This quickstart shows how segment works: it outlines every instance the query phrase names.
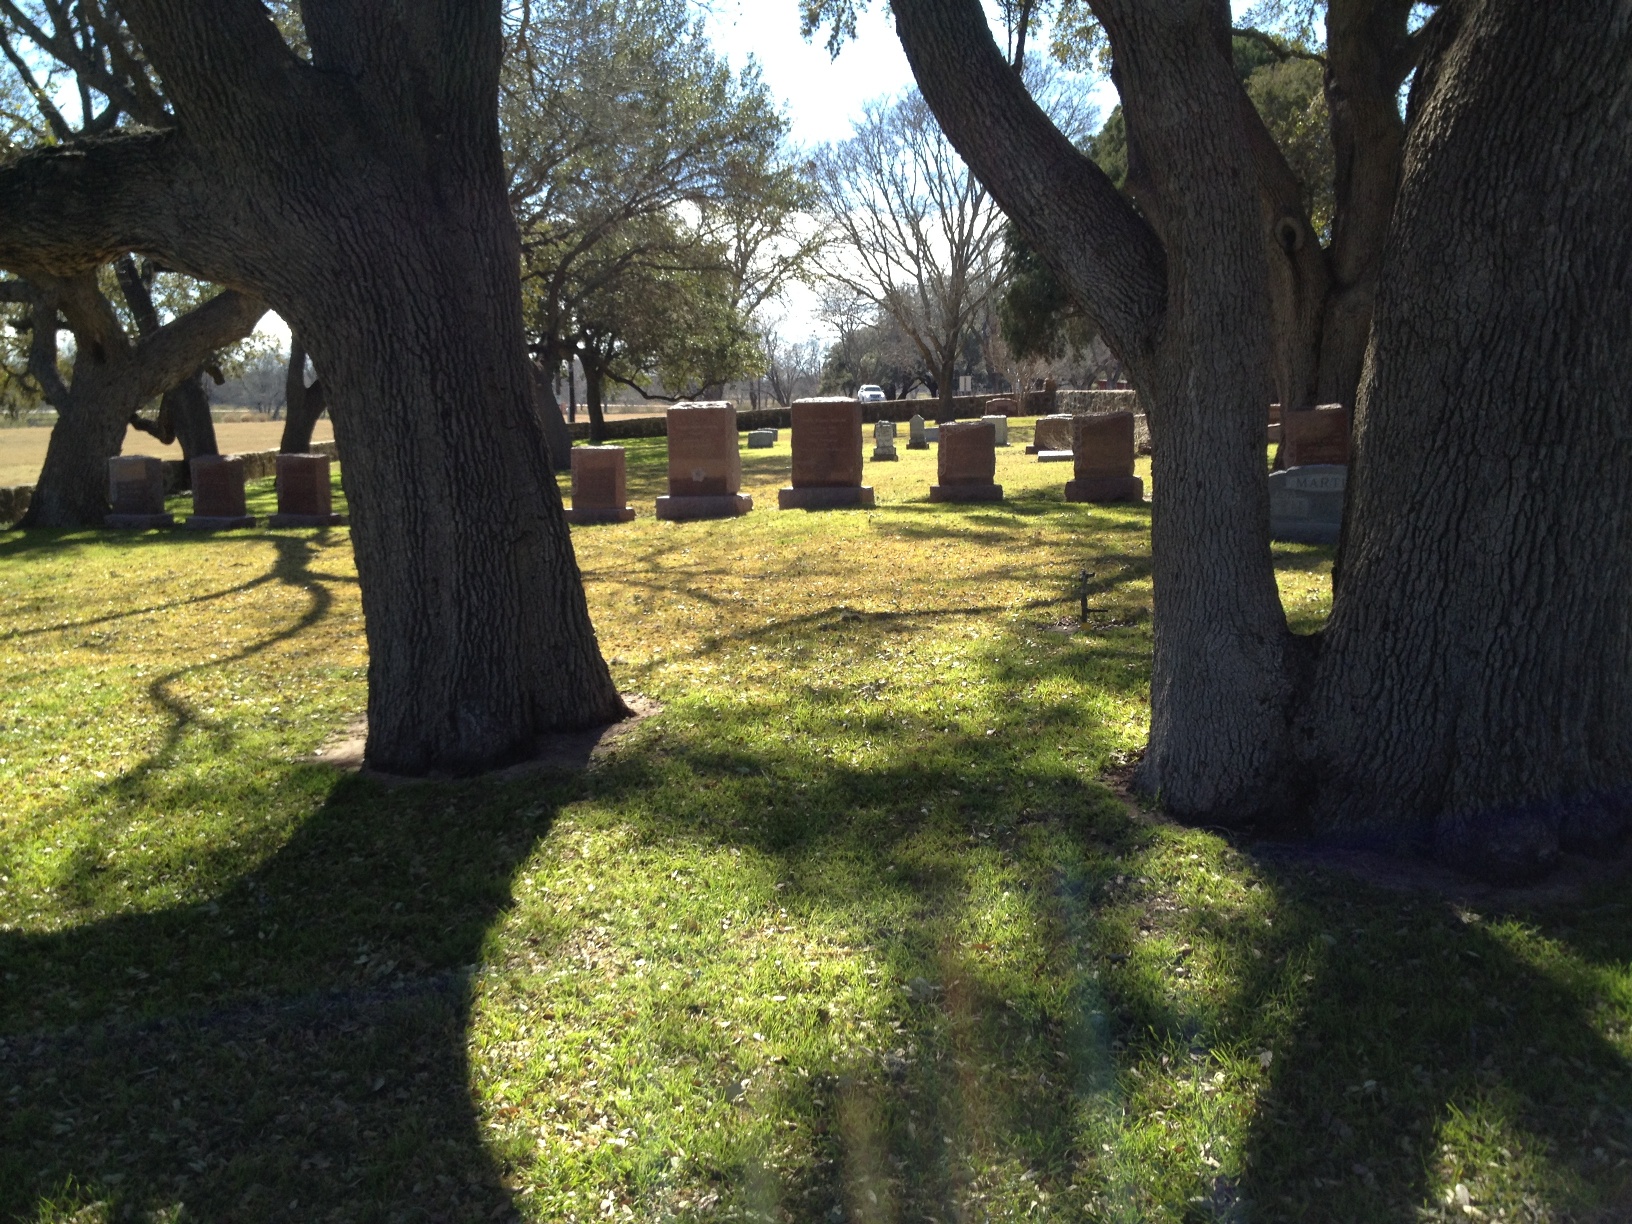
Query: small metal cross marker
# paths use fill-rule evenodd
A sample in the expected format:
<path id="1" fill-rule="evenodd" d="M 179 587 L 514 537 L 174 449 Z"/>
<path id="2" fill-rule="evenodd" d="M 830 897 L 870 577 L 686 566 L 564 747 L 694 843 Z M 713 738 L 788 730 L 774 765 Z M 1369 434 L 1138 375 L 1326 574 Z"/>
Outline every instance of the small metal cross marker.
<path id="1" fill-rule="evenodd" d="M 1081 585 L 1080 596 L 1080 622 L 1085 625 L 1089 611 L 1088 606 L 1088 581 L 1095 577 L 1095 573 L 1083 569 L 1079 574 L 1079 580 Z"/>

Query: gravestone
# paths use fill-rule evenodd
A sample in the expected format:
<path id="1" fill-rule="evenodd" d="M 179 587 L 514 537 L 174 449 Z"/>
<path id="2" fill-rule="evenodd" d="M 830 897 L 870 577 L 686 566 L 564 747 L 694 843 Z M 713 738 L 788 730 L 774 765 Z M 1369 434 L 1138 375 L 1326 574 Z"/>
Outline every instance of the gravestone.
<path id="1" fill-rule="evenodd" d="M 620 446 L 573 447 L 571 452 L 572 470 L 571 492 L 572 507 L 564 512 L 568 522 L 580 525 L 629 522 L 636 517 L 635 509 L 626 503 L 626 470 L 625 449 Z"/>
<path id="2" fill-rule="evenodd" d="M 929 448 L 924 419 L 921 414 L 915 413 L 909 420 L 909 434 L 907 449 L 921 450 Z"/>
<path id="3" fill-rule="evenodd" d="M 1019 400 L 1013 397 L 996 397 L 986 401 L 983 411 L 985 415 L 1010 417 L 1020 415 L 1021 410 Z"/>
<path id="4" fill-rule="evenodd" d="M 1346 408 L 1334 404 L 1308 409 L 1283 412 L 1281 416 L 1282 438 L 1281 466 L 1288 468 L 1313 465 L 1345 465 L 1349 462 L 1350 440 L 1350 414 Z"/>
<path id="5" fill-rule="evenodd" d="M 1340 532 L 1346 489 L 1346 465 L 1306 465 L 1270 473 L 1269 477 L 1270 499 L 1270 535 L 1273 540 L 1321 544 L 1336 544 Z"/>
<path id="6" fill-rule="evenodd" d="M 182 525 L 190 530 L 213 531 L 256 526 L 256 520 L 247 513 L 245 497 L 245 465 L 239 456 L 197 456 L 190 461 L 193 502 L 193 512 Z"/>
<path id="7" fill-rule="evenodd" d="M 321 454 L 280 454 L 275 458 L 278 511 L 268 520 L 271 527 L 305 527 L 338 525 L 345 522 L 345 516 L 333 513 L 329 456 Z"/>
<path id="8" fill-rule="evenodd" d="M 874 461 L 895 461 L 899 458 L 895 444 L 896 426 L 892 421 L 880 420 L 875 424 L 874 431 L 875 445 L 872 457 Z"/>
<path id="9" fill-rule="evenodd" d="M 1267 436 L 1266 440 L 1271 445 L 1281 442 L 1282 430 L 1281 421 L 1282 415 L 1280 403 L 1271 403 L 1269 406 Z"/>
<path id="10" fill-rule="evenodd" d="M 154 457 L 133 455 L 112 457 L 108 460 L 109 500 L 113 511 L 104 517 L 105 525 L 112 528 L 131 528 L 142 529 L 173 526 L 174 518 L 164 510 L 165 493 L 163 461 Z"/>
<path id="11" fill-rule="evenodd" d="M 935 425 L 926 425 L 924 436 L 927 443 L 939 444 L 941 435 L 941 426 L 937 424 Z"/>
<path id="12" fill-rule="evenodd" d="M 1034 443 L 1027 448 L 1027 454 L 1037 454 L 1042 462 L 1069 460 L 1072 441 L 1072 422 L 1074 418 L 1069 414 L 1051 414 L 1037 419 L 1034 429 Z"/>
<path id="13" fill-rule="evenodd" d="M 980 419 L 994 426 L 995 445 L 999 447 L 1005 447 L 1009 446 L 1008 435 L 1008 416 L 1004 414 L 994 414 L 989 412 Z"/>
<path id="14" fill-rule="evenodd" d="M 727 517 L 747 513 L 753 506 L 752 497 L 740 493 L 741 465 L 735 408 L 729 403 L 716 402 L 679 403 L 667 410 L 669 494 L 656 499 L 656 515 L 660 520 L 681 521 Z"/>
<path id="15" fill-rule="evenodd" d="M 1065 500 L 1072 502 L 1102 503 L 1143 500 L 1143 482 L 1133 474 L 1136 452 L 1134 415 L 1131 411 L 1074 417 L 1073 434 L 1074 479 L 1065 485 Z"/>
<path id="16" fill-rule="evenodd" d="M 760 449 L 774 447 L 778 441 L 779 431 L 775 428 L 762 428 L 749 431 L 747 435 L 749 449 Z"/>
<path id="17" fill-rule="evenodd" d="M 995 482 L 995 430 L 988 421 L 947 423 L 942 426 L 937 466 L 939 483 L 930 486 L 929 499 L 933 502 L 1002 501 L 1003 488 Z"/>
<path id="18" fill-rule="evenodd" d="M 874 505 L 874 489 L 862 484 L 862 410 L 858 400 L 844 398 L 815 398 L 795 401 L 791 409 L 792 445 L 791 484 L 778 492 L 780 509 L 819 509 Z"/>

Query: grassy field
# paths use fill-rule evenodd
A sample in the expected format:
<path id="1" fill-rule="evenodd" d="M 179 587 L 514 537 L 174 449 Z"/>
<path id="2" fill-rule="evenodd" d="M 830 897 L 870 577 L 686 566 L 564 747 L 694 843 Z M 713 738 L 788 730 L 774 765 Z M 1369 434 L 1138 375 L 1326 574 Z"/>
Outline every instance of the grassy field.
<path id="1" fill-rule="evenodd" d="M 744 452 L 753 513 L 728 523 L 658 524 L 662 440 L 628 445 L 638 521 L 574 533 L 601 642 L 622 687 L 664 707 L 587 773 L 386 788 L 311 758 L 364 705 L 366 656 L 347 531 L 245 531 L 216 536 L 8 533 L 0 550 L 0 1217 L 21 1220 L 455 1220 L 1118 1221 L 1625 1220 L 1632 1133 L 1632 946 L 1622 890 L 1563 905 L 1468 904 L 1368 885 L 1269 848 L 1151 819 L 1108 787 L 1144 742 L 1150 653 L 1148 508 L 1065 505 L 1065 467 L 1027 460 L 1023 426 L 1000 462 L 1004 505 L 928 505 L 934 452 L 868 468 L 878 509 L 815 514 L 774 510 L 789 450 Z M 1329 550 L 1277 547 L 1282 594 L 1298 627 L 1316 628 L 1329 607 Z M 1091 571 L 1087 624 L 1077 620 L 1080 570 Z"/>
<path id="2" fill-rule="evenodd" d="M 0 427 L 0 486 L 26 485 L 35 483 L 44 460 L 51 430 L 49 426 Z M 228 454 L 278 449 L 284 425 L 282 421 L 255 421 L 251 422 L 218 422 L 215 427 L 219 449 Z M 162 446 L 152 435 L 128 428 L 123 449 L 124 454 L 138 454 L 178 460 L 183 457 L 179 445 Z M 333 440 L 332 425 L 324 418 L 314 429 L 314 441 Z"/>

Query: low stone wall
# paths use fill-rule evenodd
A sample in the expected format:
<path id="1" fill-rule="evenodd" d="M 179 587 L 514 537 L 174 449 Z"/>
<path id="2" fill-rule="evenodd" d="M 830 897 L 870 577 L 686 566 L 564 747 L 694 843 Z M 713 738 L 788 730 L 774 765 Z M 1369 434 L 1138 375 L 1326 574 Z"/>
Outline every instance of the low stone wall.
<path id="1" fill-rule="evenodd" d="M 20 519 L 26 513 L 32 497 L 33 486 L 0 487 L 0 526 L 10 526 Z"/>

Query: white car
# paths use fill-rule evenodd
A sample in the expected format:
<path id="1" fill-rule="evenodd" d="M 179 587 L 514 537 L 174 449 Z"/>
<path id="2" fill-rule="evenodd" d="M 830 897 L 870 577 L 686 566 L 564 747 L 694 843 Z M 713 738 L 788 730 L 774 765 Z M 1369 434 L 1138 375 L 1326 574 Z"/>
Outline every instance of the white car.
<path id="1" fill-rule="evenodd" d="M 869 384 L 863 385 L 858 389 L 857 396 L 858 401 L 864 403 L 885 401 L 887 397 L 881 387 Z"/>

